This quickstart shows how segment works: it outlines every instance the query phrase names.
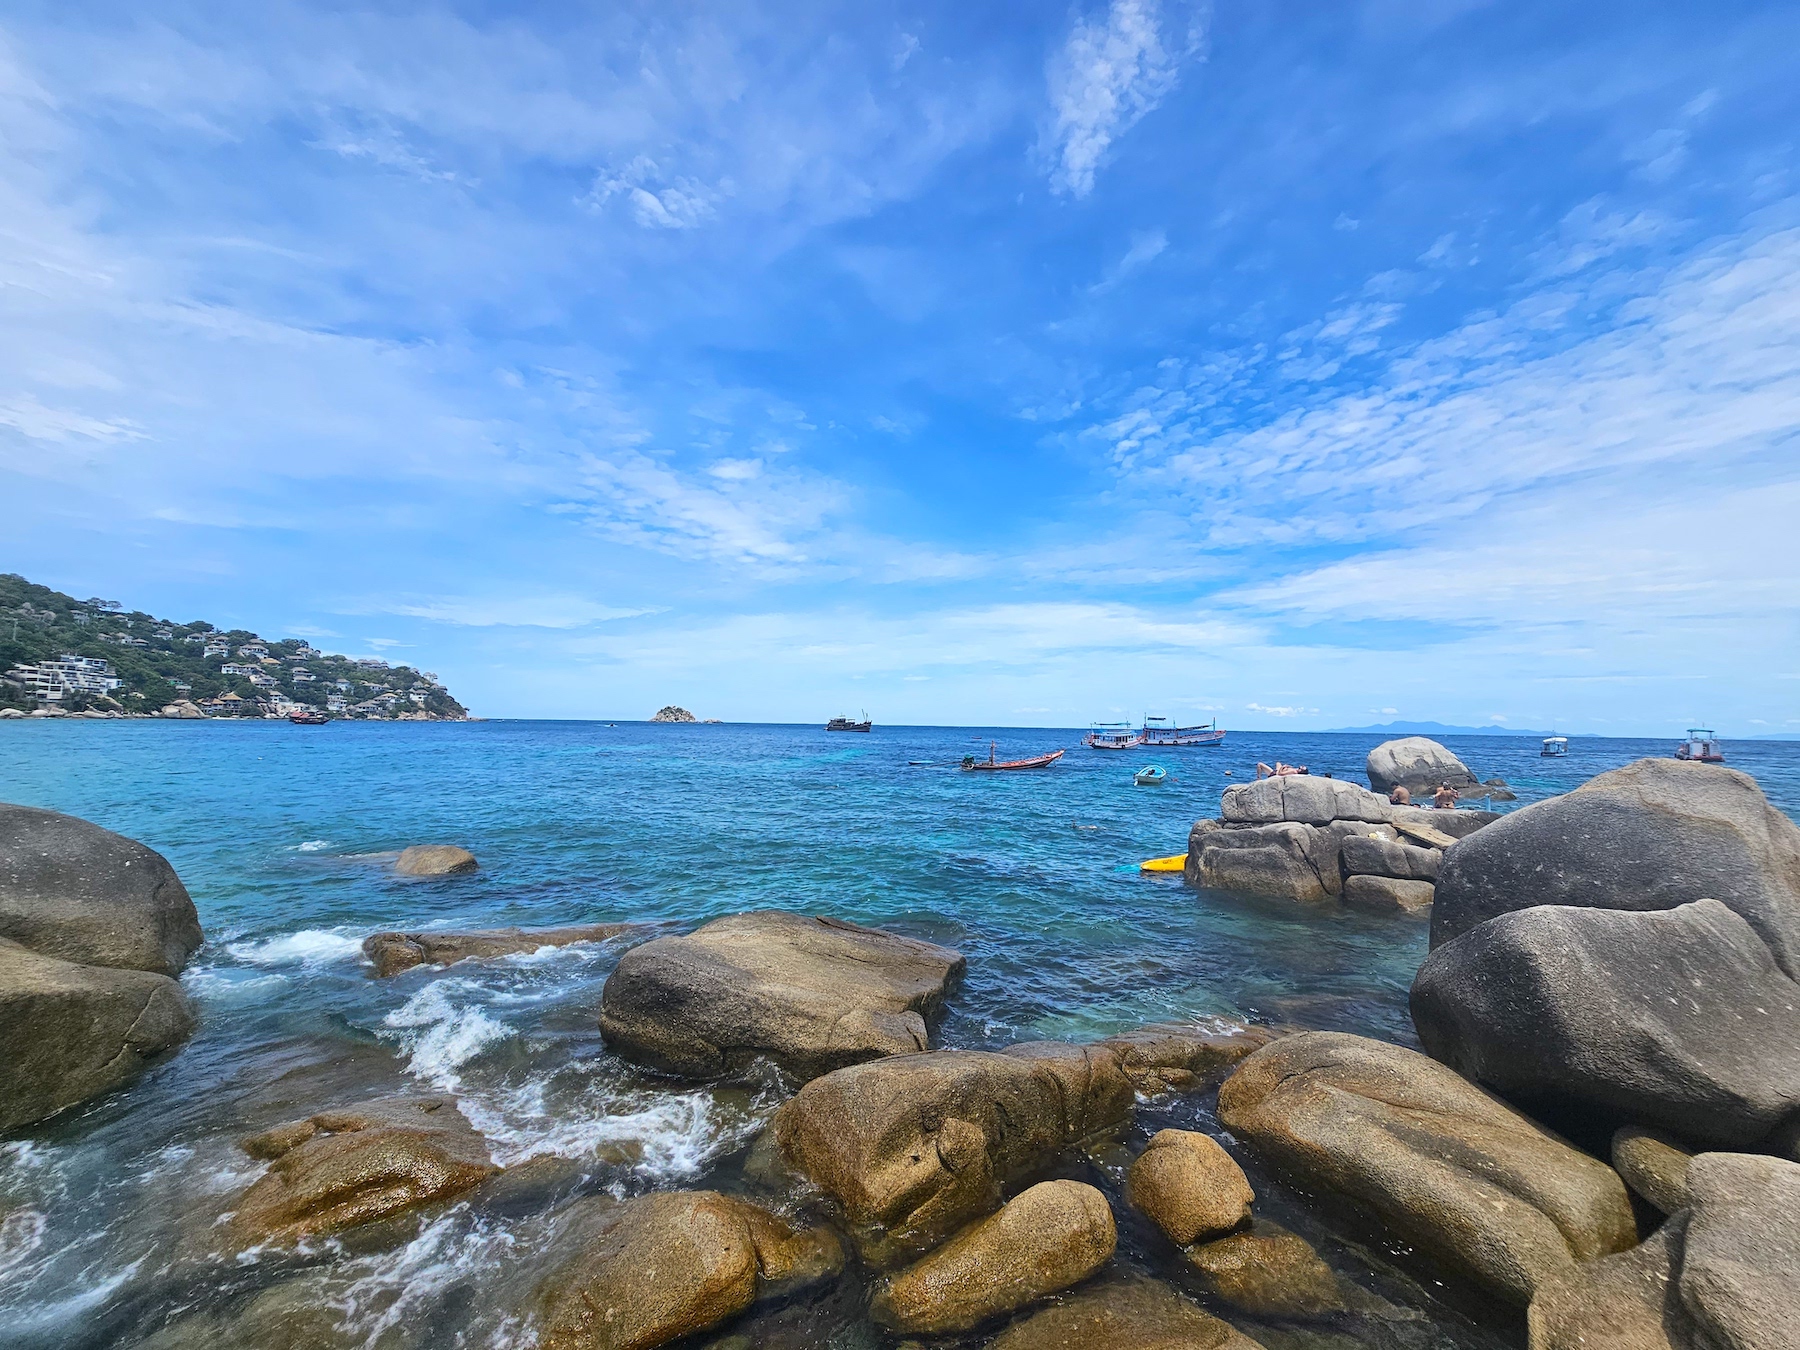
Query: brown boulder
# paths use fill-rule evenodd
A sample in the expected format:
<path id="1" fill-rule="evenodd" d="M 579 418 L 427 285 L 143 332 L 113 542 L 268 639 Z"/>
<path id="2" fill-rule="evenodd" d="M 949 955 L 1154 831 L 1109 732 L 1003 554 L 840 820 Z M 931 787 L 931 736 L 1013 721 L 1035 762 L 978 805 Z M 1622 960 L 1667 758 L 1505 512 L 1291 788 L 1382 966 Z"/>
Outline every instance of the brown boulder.
<path id="1" fill-rule="evenodd" d="M 1106 1198 L 1093 1187 L 1071 1180 L 1054 1180 L 1030 1187 L 993 1215 L 974 1224 L 912 1266 L 889 1278 L 876 1292 L 869 1313 L 876 1322 L 902 1333 L 938 1335 L 969 1330 L 990 1318 L 1080 1282 L 1110 1260 L 1116 1245 L 1116 1229 Z"/>
<path id="2" fill-rule="evenodd" d="M 763 1055 L 802 1079 L 877 1057 L 926 1049 L 928 1021 L 941 1012 L 946 993 L 961 977 L 965 963 L 960 954 L 934 944 L 829 918 L 765 911 L 719 918 L 687 936 L 661 937 L 627 952 L 603 987 L 600 1026 L 608 1047 L 627 1058 L 681 1076 L 706 1077 L 738 1069 Z"/>
<path id="3" fill-rule="evenodd" d="M 558 1268 L 539 1289 L 544 1308 L 542 1350 L 648 1350 L 714 1325 L 742 1311 L 764 1293 L 789 1291 L 834 1275 L 843 1267 L 843 1251 L 835 1236 L 822 1228 L 797 1233 L 780 1219 L 755 1205 L 713 1192 L 652 1193 L 617 1206 L 605 1199 L 583 1202 L 601 1213 L 597 1230 L 578 1255 Z"/>
<path id="4" fill-rule="evenodd" d="M 1628 1125 L 1615 1132 L 1611 1144 L 1611 1159 L 1615 1169 L 1631 1191 L 1665 1214 L 1673 1214 L 1687 1207 L 1689 1201 L 1686 1174 L 1693 1156 L 1671 1138 L 1656 1131 Z"/>
<path id="5" fill-rule="evenodd" d="M 1681 1257 L 1679 1283 L 1682 1302 L 1698 1327 L 1697 1343 L 1723 1350 L 1792 1350 L 1800 1341 L 1800 1164 L 1762 1155 L 1711 1153 L 1697 1155 L 1686 1170 L 1690 1204 Z"/>
<path id="6" fill-rule="evenodd" d="M 393 869 L 402 876 L 428 877 L 465 874 L 476 871 L 480 865 L 474 854 L 460 846 L 440 845 L 411 845 L 400 852 Z"/>
<path id="7" fill-rule="evenodd" d="M 174 979 L 147 971 L 78 964 L 32 951 L 14 942 L 0 938 L 0 1132 L 35 1123 L 135 1078 L 150 1059 L 182 1043 L 194 1030 L 194 1016 Z"/>
<path id="8" fill-rule="evenodd" d="M 318 1237 L 391 1216 L 419 1204 L 461 1194 L 497 1172 L 484 1142 L 449 1098 L 386 1098 L 280 1125 L 242 1141 L 251 1156 L 274 1160 L 269 1170 L 240 1196 L 230 1226 L 241 1246 Z"/>
<path id="9" fill-rule="evenodd" d="M 1311 1032 L 1279 1039 L 1247 1058 L 1220 1091 L 1220 1118 L 1232 1132 L 1301 1184 L 1335 1191 L 1427 1255 L 1466 1275 L 1503 1298 L 1524 1306 L 1541 1280 L 1568 1272 L 1574 1263 L 1628 1248 L 1637 1237 L 1626 1189 L 1611 1168 L 1568 1145 L 1426 1056 L 1399 1047 L 1344 1034 Z"/>
<path id="10" fill-rule="evenodd" d="M 1625 1252 L 1589 1261 L 1544 1281 L 1528 1307 L 1529 1350 L 1695 1350 L 1691 1324 L 1670 1271 L 1679 1264 L 1681 1222 L 1661 1228 L 1641 1245 Z"/>
<path id="11" fill-rule="evenodd" d="M 1337 1277 L 1306 1240 L 1271 1222 L 1258 1220 L 1251 1231 L 1238 1233 L 1195 1247 L 1187 1256 L 1210 1292 L 1253 1316 L 1304 1319 L 1323 1317 L 1347 1307 Z"/>
<path id="12" fill-rule="evenodd" d="M 1085 1286 L 1006 1328 L 990 1345 L 988 1350 L 1261 1350 L 1257 1343 L 1165 1285 L 1140 1277 L 1125 1277 Z"/>
<path id="13" fill-rule="evenodd" d="M 1205 1134 L 1167 1128 L 1155 1135 L 1130 1168 L 1127 1181 L 1129 1202 L 1145 1214 L 1176 1244 L 1185 1246 L 1200 1239 L 1226 1233 L 1242 1224 L 1249 1216 L 1254 1193 L 1241 1168 L 1215 1140 Z"/>
<path id="14" fill-rule="evenodd" d="M 635 926 L 627 923 L 608 923 L 545 929 L 508 928 L 459 932 L 378 932 L 364 940 L 363 952 L 374 965 L 377 976 L 386 977 L 422 964 L 447 965 L 466 959 L 489 959 L 551 947 L 605 941 Z"/>

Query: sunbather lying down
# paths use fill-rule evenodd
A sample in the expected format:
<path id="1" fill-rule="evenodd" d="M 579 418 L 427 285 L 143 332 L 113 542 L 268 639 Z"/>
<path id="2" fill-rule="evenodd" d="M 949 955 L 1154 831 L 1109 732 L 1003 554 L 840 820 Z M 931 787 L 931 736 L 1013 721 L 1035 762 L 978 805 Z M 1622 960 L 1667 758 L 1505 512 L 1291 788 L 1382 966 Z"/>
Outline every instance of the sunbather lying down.
<path id="1" fill-rule="evenodd" d="M 1259 779 L 1276 776 L 1304 775 L 1309 773 L 1307 766 L 1297 766 L 1289 765 L 1277 760 L 1273 767 L 1261 762 L 1256 765 L 1256 777 Z"/>

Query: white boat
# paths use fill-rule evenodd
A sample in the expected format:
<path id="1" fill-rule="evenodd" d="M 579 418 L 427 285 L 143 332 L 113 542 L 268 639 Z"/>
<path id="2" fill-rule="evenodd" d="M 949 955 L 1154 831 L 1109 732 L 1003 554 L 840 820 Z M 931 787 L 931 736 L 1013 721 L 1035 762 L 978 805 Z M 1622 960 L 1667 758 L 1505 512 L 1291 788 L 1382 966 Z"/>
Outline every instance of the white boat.
<path id="1" fill-rule="evenodd" d="M 1676 759 L 1713 763 L 1723 763 L 1725 758 L 1719 741 L 1714 731 L 1702 728 L 1692 728 L 1687 731 L 1687 738 L 1676 746 L 1675 755 Z"/>
<path id="2" fill-rule="evenodd" d="M 1552 736 L 1544 739 L 1540 753 L 1541 757 L 1559 757 L 1567 754 L 1569 746 L 1568 738 L 1559 736 Z"/>
<path id="3" fill-rule="evenodd" d="M 1138 770 L 1134 775 L 1134 785 L 1143 786 L 1150 786 L 1161 785 L 1166 781 L 1167 773 L 1164 768 L 1154 765 L 1148 765 Z"/>
<path id="4" fill-rule="evenodd" d="M 1125 750 L 1141 744 L 1140 734 L 1128 723 L 1102 723 L 1096 722 L 1083 738 L 1083 744 L 1090 748 L 1101 750 Z"/>
<path id="5" fill-rule="evenodd" d="M 1139 737 L 1138 744 L 1171 747 L 1218 745 L 1225 739 L 1225 732 L 1217 728 L 1216 719 L 1209 724 L 1186 727 L 1171 725 L 1169 718 L 1147 716 Z"/>

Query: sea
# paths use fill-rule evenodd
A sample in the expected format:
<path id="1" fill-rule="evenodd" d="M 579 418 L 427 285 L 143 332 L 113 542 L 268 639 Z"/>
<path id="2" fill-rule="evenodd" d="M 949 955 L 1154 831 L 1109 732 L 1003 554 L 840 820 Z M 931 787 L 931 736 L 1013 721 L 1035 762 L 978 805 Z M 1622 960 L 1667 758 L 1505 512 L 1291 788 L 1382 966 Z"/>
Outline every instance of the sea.
<path id="1" fill-rule="evenodd" d="M 596 1030 L 601 986 L 625 946 L 619 941 L 374 978 L 359 949 L 371 931 L 635 921 L 676 931 L 727 913 L 777 907 L 880 925 L 960 949 L 969 971 L 934 1037 L 944 1047 L 998 1048 L 1027 1039 L 1089 1040 L 1151 1022 L 1234 1018 L 1416 1042 L 1405 999 L 1428 940 L 1423 922 L 1198 890 L 1137 863 L 1184 851 L 1192 822 L 1217 813 L 1221 790 L 1277 758 L 1359 783 L 1376 735 L 1230 733 L 1221 746 L 1095 753 L 1070 729 L 879 727 L 866 736 L 798 726 L 499 721 L 454 724 L 45 721 L 0 723 L 0 799 L 70 812 L 147 843 L 170 859 L 195 900 L 207 939 L 181 980 L 201 1020 L 192 1042 L 126 1089 L 0 1142 L 0 1345 L 8 1347 L 218 1346 L 499 1347 L 532 1344 L 529 1288 L 542 1269 L 543 1213 L 574 1194 L 738 1185 L 752 1142 L 792 1087 L 771 1071 L 706 1086 L 659 1079 L 608 1054 Z M 394 1090 L 448 1094 L 488 1139 L 496 1162 L 551 1181 L 539 1201 L 523 1186 L 505 1203 L 462 1202 L 408 1217 L 401 1231 L 218 1260 L 216 1224 L 262 1167 L 236 1146 L 246 1131 Z M 1120 1216 L 1120 1263 L 1177 1283 L 1270 1347 L 1522 1345 L 1521 1318 L 1471 1301 L 1415 1254 L 1288 1189 L 1228 1139 L 1258 1189 L 1258 1213 L 1302 1233 L 1358 1292 L 1351 1311 L 1315 1325 L 1243 1315 L 1184 1282 L 1179 1255 L 1126 1209 L 1120 1184 L 1134 1144 L 1165 1124 L 1221 1132 L 1206 1094 L 1147 1105 L 1123 1148 L 1070 1161 L 1067 1173 L 1103 1186 Z M 1481 779 L 1503 778 L 1524 807 L 1640 757 L 1671 755 L 1671 742 L 1573 737 L 1566 758 L 1542 759 L 1536 737 L 1444 737 Z M 819 1303 L 754 1313 L 714 1345 L 878 1350 L 896 1344 L 864 1316 L 865 1284 L 849 1279 Z M 1800 743 L 1728 742 L 1727 756 L 1790 815 L 1800 814 Z M 397 851 L 413 843 L 459 843 L 481 859 L 475 875 L 409 880 L 391 869 Z M 1068 749 L 1049 769 L 998 775 L 960 773 L 959 759 L 991 749 L 1004 759 Z M 1165 785 L 1134 787 L 1132 772 L 1147 762 L 1169 769 Z"/>

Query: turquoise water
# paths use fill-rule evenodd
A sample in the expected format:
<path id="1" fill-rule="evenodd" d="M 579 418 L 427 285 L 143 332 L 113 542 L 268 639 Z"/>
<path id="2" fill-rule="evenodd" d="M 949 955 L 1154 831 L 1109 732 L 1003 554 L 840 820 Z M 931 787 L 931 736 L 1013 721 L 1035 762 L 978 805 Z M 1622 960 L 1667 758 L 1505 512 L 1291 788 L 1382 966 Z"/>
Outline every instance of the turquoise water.
<path id="1" fill-rule="evenodd" d="M 579 1185 L 616 1191 L 720 1182 L 783 1095 L 774 1080 L 701 1088 L 659 1082 L 608 1057 L 594 1028 L 600 986 L 619 953 L 615 944 L 372 980 L 358 960 L 360 938 L 380 927 L 545 925 L 618 919 L 685 925 L 722 913 L 773 905 L 882 924 L 958 947 L 969 974 L 938 1034 L 947 1046 L 999 1046 L 1035 1037 L 1090 1038 L 1147 1021 L 1225 1015 L 1413 1040 L 1404 997 L 1426 944 L 1423 924 L 1202 892 L 1134 870 L 1139 859 L 1183 851 L 1192 820 L 1216 813 L 1220 789 L 1277 757 L 1356 780 L 1373 736 L 1232 734 L 1224 747 L 1098 754 L 1064 731 L 879 728 L 869 737 L 790 727 L 569 723 L 361 724 L 62 722 L 0 725 L 0 798 L 68 811 L 147 842 L 171 859 L 195 898 L 208 940 L 183 980 L 203 1019 L 190 1047 L 130 1088 L 0 1150 L 0 1345 L 129 1345 L 200 1315 L 225 1316 L 267 1283 L 298 1278 L 340 1312 L 347 1344 L 388 1345 L 514 1343 L 498 1305 L 516 1254 L 512 1224 L 463 1206 L 426 1219 L 400 1252 L 324 1251 L 298 1266 L 267 1260 L 221 1272 L 195 1260 L 206 1224 L 258 1170 L 232 1143 L 245 1130 L 405 1085 L 451 1091 L 507 1164 L 551 1155 L 583 1168 Z M 1266 1179 L 1268 1202 L 1397 1308 L 1430 1307 L 1429 1318 L 1392 1318 L 1358 1339 L 1406 1344 L 1485 1344 L 1484 1316 L 1445 1309 L 1376 1251 L 1345 1245 Z M 1527 803 L 1669 744 L 1577 738 L 1567 759 L 1541 760 L 1535 740 L 1474 736 L 1448 741 L 1482 777 L 1503 776 Z M 1787 812 L 1800 809 L 1800 745 L 1733 743 L 1726 750 Z M 392 875 L 392 852 L 413 842 L 459 842 L 483 861 L 474 877 L 418 881 Z M 1063 761 L 1037 774 L 965 776 L 953 766 L 994 738 L 1002 758 L 1068 746 Z M 852 1307 L 778 1343 L 879 1346 Z M 1145 761 L 1169 767 L 1169 785 L 1135 789 L 1130 773 Z M 1157 1265 L 1153 1241 L 1130 1230 L 1127 1259 Z M 1302 1344 L 1277 1327 L 1258 1327 L 1266 1344 Z M 1171 1114 L 1204 1123 L 1204 1102 Z"/>

